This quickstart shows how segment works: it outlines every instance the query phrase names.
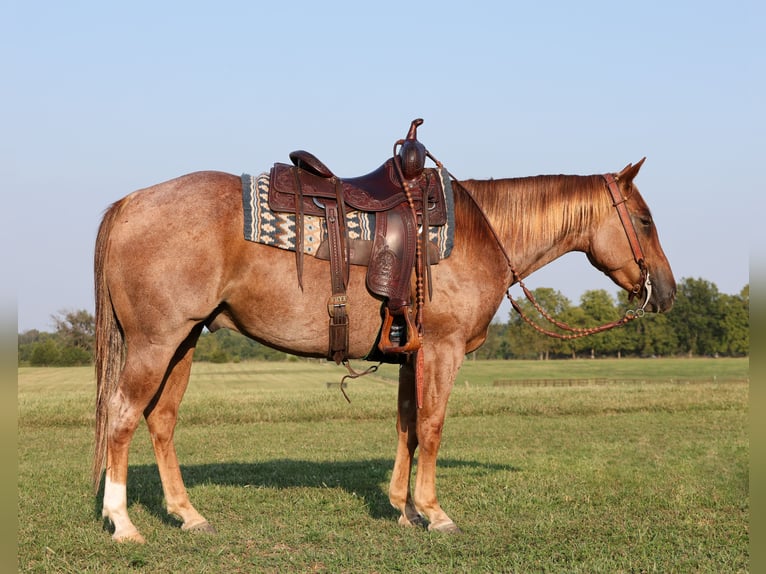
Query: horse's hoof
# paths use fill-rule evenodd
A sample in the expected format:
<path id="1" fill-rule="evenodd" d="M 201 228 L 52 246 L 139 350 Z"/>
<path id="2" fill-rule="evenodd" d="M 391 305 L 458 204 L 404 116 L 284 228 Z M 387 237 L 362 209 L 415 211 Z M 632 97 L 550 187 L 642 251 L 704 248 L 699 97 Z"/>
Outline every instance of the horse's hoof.
<path id="1" fill-rule="evenodd" d="M 440 524 L 430 524 L 427 530 L 448 534 L 461 534 L 462 532 L 458 526 L 454 522 L 451 521 Z"/>
<path id="2" fill-rule="evenodd" d="M 419 515 L 412 519 L 408 519 L 405 515 L 401 515 L 398 520 L 398 524 L 407 527 L 419 527 L 423 528 L 426 526 L 426 522 L 424 518 Z"/>
<path id="3" fill-rule="evenodd" d="M 191 532 L 209 534 L 217 534 L 217 531 L 208 521 L 203 522 L 187 526 L 188 525 L 182 525 L 182 530 Z"/>
<path id="4" fill-rule="evenodd" d="M 145 540 L 143 536 L 136 530 L 129 533 L 119 535 L 116 533 L 111 536 L 113 540 L 120 543 L 127 542 L 140 544 L 144 544 Z"/>

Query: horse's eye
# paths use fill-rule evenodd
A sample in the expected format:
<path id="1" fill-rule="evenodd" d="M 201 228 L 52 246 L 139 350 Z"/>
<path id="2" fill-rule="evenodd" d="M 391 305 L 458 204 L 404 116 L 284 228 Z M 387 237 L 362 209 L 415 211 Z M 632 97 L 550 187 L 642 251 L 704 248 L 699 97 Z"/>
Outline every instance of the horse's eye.
<path id="1" fill-rule="evenodd" d="M 653 221 L 651 215 L 645 214 L 633 214 L 633 220 L 638 227 L 639 223 L 642 228 L 649 228 L 653 226 Z"/>

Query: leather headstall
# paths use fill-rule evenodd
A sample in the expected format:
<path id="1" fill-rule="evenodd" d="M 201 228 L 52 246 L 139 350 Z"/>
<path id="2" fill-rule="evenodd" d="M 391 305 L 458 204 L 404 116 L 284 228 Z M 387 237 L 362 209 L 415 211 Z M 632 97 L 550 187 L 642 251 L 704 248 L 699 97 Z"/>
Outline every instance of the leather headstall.
<path id="1" fill-rule="evenodd" d="M 635 284 L 629 296 L 629 300 L 633 300 L 634 297 L 640 293 L 642 287 L 648 287 L 649 283 L 648 279 L 649 275 L 643 251 L 634 225 L 626 206 L 627 198 L 623 196 L 618 183 L 618 178 L 613 174 L 609 173 L 602 176 L 605 181 L 612 200 L 613 205 L 616 209 L 625 232 L 635 261 L 639 267 L 641 274 L 639 282 Z M 647 292 L 647 301 L 650 296 Z"/>

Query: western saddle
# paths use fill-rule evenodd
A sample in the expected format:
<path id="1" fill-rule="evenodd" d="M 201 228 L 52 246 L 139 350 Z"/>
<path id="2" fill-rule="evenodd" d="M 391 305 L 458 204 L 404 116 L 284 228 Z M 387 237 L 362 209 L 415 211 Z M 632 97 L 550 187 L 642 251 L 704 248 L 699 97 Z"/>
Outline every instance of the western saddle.
<path id="1" fill-rule="evenodd" d="M 364 176 L 341 179 L 311 153 L 301 150 L 289 154 L 294 165 L 275 163 L 270 172 L 269 205 L 273 211 L 295 214 L 296 264 L 299 283 L 302 289 L 304 215 L 322 216 L 326 222 L 327 238 L 318 249 L 317 258 L 329 259 L 331 292 L 327 305 L 329 316 L 329 357 L 339 364 L 347 360 L 349 326 L 347 310 L 347 289 L 351 264 L 367 265 L 366 284 L 371 293 L 384 298 L 383 321 L 377 348 L 383 355 L 371 354 L 384 361 L 396 362 L 397 358 L 417 351 L 421 347 L 422 315 L 426 287 L 430 290 L 429 265 L 438 262 L 438 253 L 428 236 L 429 226 L 439 226 L 447 223 L 447 208 L 439 174 L 436 169 L 424 167 L 428 156 L 441 168 L 440 164 L 417 139 L 417 127 L 424 122 L 421 118 L 412 121 L 407 137 L 394 143 L 394 154 L 377 169 Z M 375 214 L 375 231 L 372 241 L 350 239 L 346 225 L 346 214 L 352 210 Z M 413 318 L 412 277 L 415 270 L 416 294 Z"/>

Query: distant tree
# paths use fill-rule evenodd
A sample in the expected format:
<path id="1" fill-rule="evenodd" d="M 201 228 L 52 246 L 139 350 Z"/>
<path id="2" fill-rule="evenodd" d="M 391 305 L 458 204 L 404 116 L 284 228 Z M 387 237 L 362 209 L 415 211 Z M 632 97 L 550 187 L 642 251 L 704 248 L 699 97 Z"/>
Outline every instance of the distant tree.
<path id="1" fill-rule="evenodd" d="M 197 344 L 195 351 L 194 359 L 198 361 L 217 363 L 223 363 L 230 362 L 232 358 L 222 347 L 221 342 L 221 338 L 207 334 L 201 336 Z"/>
<path id="2" fill-rule="evenodd" d="M 615 299 L 606 291 L 602 289 L 586 291 L 581 297 L 580 306 L 584 316 L 583 327 L 592 327 L 602 325 L 618 319 L 620 315 L 615 306 Z M 611 354 L 619 352 L 619 338 L 613 330 L 581 338 L 581 346 L 585 346 L 590 356 L 594 357 L 598 354 Z"/>
<path id="3" fill-rule="evenodd" d="M 556 346 L 555 344 L 556 354 L 564 355 L 573 358 L 577 358 L 578 354 L 588 353 L 594 343 L 589 340 L 593 337 L 591 336 L 557 340 Z M 583 328 L 595 325 L 594 320 L 588 317 L 584 309 L 579 306 L 570 306 L 560 315 L 555 316 L 555 319 L 573 328 Z M 562 330 L 561 334 L 565 336 L 574 335 L 574 333 Z M 551 331 L 558 332 L 558 329 L 551 326 Z"/>
<path id="4" fill-rule="evenodd" d="M 508 325 L 497 322 L 489 324 L 486 342 L 474 353 L 473 358 L 480 359 L 508 359 L 512 357 L 512 353 L 508 336 Z"/>
<path id="5" fill-rule="evenodd" d="M 35 348 L 35 345 L 43 335 L 50 336 L 49 334 L 42 333 L 36 329 L 32 329 L 18 335 L 17 343 L 18 345 L 17 358 L 19 364 L 31 363 L 31 358 Z"/>
<path id="6" fill-rule="evenodd" d="M 238 362 L 244 360 L 266 360 L 273 361 L 284 360 L 290 357 L 287 353 L 273 349 L 228 329 L 221 329 L 213 333 L 205 332 L 200 336 L 195 352 L 194 360 L 204 362 Z"/>
<path id="7" fill-rule="evenodd" d="M 642 357 L 661 356 L 670 356 L 678 353 L 678 339 L 667 314 L 647 314 L 642 317 L 634 320 L 623 327 L 614 331 L 619 336 L 619 354 Z M 636 307 L 635 301 L 629 302 L 627 293 L 623 291 L 618 296 L 618 306 L 623 312 L 628 309 L 632 309 Z"/>
<path id="8" fill-rule="evenodd" d="M 60 354 L 59 346 L 52 337 L 46 337 L 36 342 L 31 350 L 31 354 L 29 361 L 32 366 L 56 366 L 60 364 L 61 352 Z"/>
<path id="9" fill-rule="evenodd" d="M 623 339 L 625 343 L 624 354 L 640 357 L 669 356 L 678 354 L 678 340 L 671 325 L 668 315 L 662 314 L 658 315 L 648 314 L 643 317 L 635 320 L 626 325 L 623 329 L 627 336 Z"/>
<path id="10" fill-rule="evenodd" d="M 62 311 L 52 317 L 56 327 L 56 332 L 64 346 L 79 349 L 91 354 L 93 353 L 95 337 L 95 317 L 86 310 L 79 310 L 77 311 Z"/>
<path id="11" fill-rule="evenodd" d="M 18 358 L 19 364 L 28 364 L 34 366 L 65 366 L 86 365 L 92 362 L 94 342 L 95 324 L 93 316 L 85 310 L 62 312 L 52 317 L 57 330 L 53 333 L 41 332 L 37 330 L 31 330 L 19 335 L 18 340 Z"/>
<path id="12" fill-rule="evenodd" d="M 512 308 L 510 318 L 508 334 L 512 354 L 514 358 L 531 358 L 548 359 L 552 356 L 569 356 L 571 352 L 571 346 L 568 342 L 547 336 L 530 327 L 518 315 Z M 538 288 L 532 290 L 532 294 L 540 306 L 550 315 L 558 319 L 565 320 L 571 315 L 572 311 L 571 303 L 563 294 L 550 288 Z M 525 315 L 545 329 L 550 330 L 556 330 L 534 307 L 528 300 L 518 300 L 519 305 Z"/>
<path id="13" fill-rule="evenodd" d="M 720 308 L 721 312 L 720 325 L 721 340 L 719 349 L 721 353 L 732 356 L 744 356 L 749 354 L 749 285 L 746 285 L 738 295 L 721 295 L 720 302 Z"/>
<path id="14" fill-rule="evenodd" d="M 720 294 L 715 284 L 700 278 L 695 279 L 685 278 L 678 284 L 677 297 L 673 308 L 668 316 L 672 327 L 676 334 L 680 347 L 679 351 L 690 356 L 697 355 L 714 355 L 721 351 L 721 327 L 722 313 Z"/>
<path id="15" fill-rule="evenodd" d="M 32 329 L 19 334 L 18 335 L 18 344 L 21 345 L 37 342 L 40 338 L 42 334 L 38 329 Z"/>
<path id="16" fill-rule="evenodd" d="M 92 352 L 79 347 L 69 346 L 64 346 L 60 348 L 57 366 L 70 366 L 87 365 L 91 363 L 93 359 Z"/>

